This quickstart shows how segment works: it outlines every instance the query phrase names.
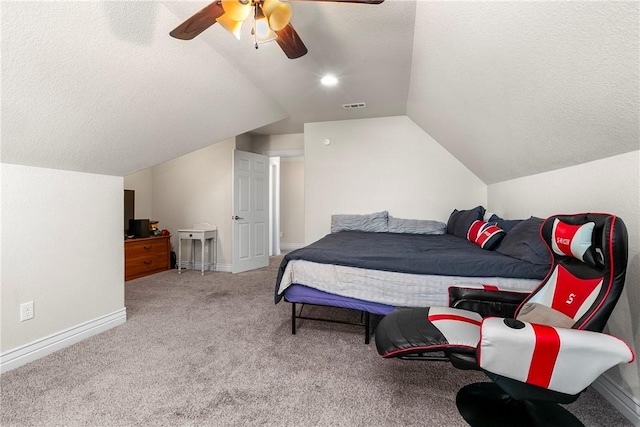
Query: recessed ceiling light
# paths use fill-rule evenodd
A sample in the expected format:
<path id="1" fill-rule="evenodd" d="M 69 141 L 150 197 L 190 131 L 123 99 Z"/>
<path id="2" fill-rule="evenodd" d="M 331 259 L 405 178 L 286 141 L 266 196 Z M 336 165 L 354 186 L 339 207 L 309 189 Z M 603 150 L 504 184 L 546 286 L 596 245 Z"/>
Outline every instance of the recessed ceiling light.
<path id="1" fill-rule="evenodd" d="M 322 85 L 327 86 L 333 86 L 337 85 L 338 81 L 338 79 L 333 75 L 330 74 L 326 75 L 320 80 Z"/>

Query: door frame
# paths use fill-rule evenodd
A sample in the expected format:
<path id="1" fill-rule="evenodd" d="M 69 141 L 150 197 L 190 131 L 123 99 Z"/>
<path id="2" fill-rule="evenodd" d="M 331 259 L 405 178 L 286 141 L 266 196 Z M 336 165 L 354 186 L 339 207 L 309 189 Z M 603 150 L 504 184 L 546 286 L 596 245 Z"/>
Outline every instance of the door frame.
<path id="1" fill-rule="evenodd" d="M 281 254 L 280 247 L 280 157 L 277 156 L 273 157 L 269 157 L 269 212 L 269 255 L 272 256 Z"/>

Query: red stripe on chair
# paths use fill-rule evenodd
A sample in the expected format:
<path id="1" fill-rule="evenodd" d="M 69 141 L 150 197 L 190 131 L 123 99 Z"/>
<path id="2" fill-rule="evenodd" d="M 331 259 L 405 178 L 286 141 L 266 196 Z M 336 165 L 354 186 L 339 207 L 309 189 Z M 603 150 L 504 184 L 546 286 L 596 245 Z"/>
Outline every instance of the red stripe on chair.
<path id="1" fill-rule="evenodd" d="M 576 277 L 561 265 L 558 265 L 558 274 L 555 291 L 551 306 L 555 309 L 565 314 L 570 317 L 574 318 L 586 300 L 603 281 L 602 277 L 591 279 L 583 279 Z"/>
<path id="2" fill-rule="evenodd" d="M 569 256 L 573 256 L 571 249 L 571 243 L 577 232 L 580 228 L 580 226 L 566 224 L 560 221 L 557 221 L 555 232 L 552 238 L 554 239 L 557 246 L 560 251 L 565 255 Z"/>
<path id="3" fill-rule="evenodd" d="M 447 314 L 436 314 L 432 315 L 427 315 L 427 319 L 431 322 L 443 320 L 458 321 L 465 322 L 479 326 L 481 325 L 481 321 L 479 321 L 465 317 L 457 315 Z"/>
<path id="4" fill-rule="evenodd" d="M 536 324 L 531 324 L 535 335 L 536 340 L 528 375 L 526 382 L 530 384 L 536 385 L 544 388 L 548 388 L 553 372 L 554 367 L 560 350 L 560 338 L 555 328 L 549 326 Z"/>
<path id="5" fill-rule="evenodd" d="M 499 288 L 497 286 L 493 285 L 484 284 L 482 285 L 484 290 L 497 291 L 499 291 Z"/>

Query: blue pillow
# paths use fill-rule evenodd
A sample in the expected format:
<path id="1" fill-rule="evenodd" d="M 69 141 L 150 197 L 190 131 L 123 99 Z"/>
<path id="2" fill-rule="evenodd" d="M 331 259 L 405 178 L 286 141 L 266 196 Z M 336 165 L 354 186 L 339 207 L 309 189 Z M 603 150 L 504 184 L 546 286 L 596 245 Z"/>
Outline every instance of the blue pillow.
<path id="1" fill-rule="evenodd" d="M 531 217 L 522 221 L 508 232 L 497 247 L 496 252 L 515 258 L 530 262 L 530 263 L 540 265 L 551 265 L 551 256 L 546 244 L 540 235 L 540 228 L 544 220 L 536 217 Z"/>
<path id="2" fill-rule="evenodd" d="M 447 234 L 451 234 L 466 239 L 468 231 L 474 221 L 478 220 L 482 220 L 485 212 L 485 208 L 481 206 L 478 206 L 469 210 L 460 210 L 454 209 L 449 218 L 446 230 Z"/>
<path id="3" fill-rule="evenodd" d="M 494 223 L 503 230 L 508 233 L 512 229 L 519 224 L 525 220 L 510 220 L 504 219 L 495 214 L 493 214 L 488 220 L 489 223 Z"/>

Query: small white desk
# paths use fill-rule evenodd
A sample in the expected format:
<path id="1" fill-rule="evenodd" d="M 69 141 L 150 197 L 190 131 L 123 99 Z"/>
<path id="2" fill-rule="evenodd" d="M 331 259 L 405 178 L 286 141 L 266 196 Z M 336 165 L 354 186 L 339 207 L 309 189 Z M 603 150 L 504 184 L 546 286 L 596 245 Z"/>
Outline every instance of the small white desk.
<path id="1" fill-rule="evenodd" d="M 182 229 L 178 230 L 178 273 L 181 274 L 182 260 L 182 240 L 191 240 L 191 255 L 189 264 L 192 269 L 195 268 L 195 243 L 198 239 L 201 243 L 201 275 L 204 275 L 205 267 L 213 266 L 215 271 L 216 263 L 217 227 L 209 224 L 195 224 L 192 229 Z M 209 258 L 208 262 L 205 262 L 205 249 L 208 242 L 210 245 Z"/>

